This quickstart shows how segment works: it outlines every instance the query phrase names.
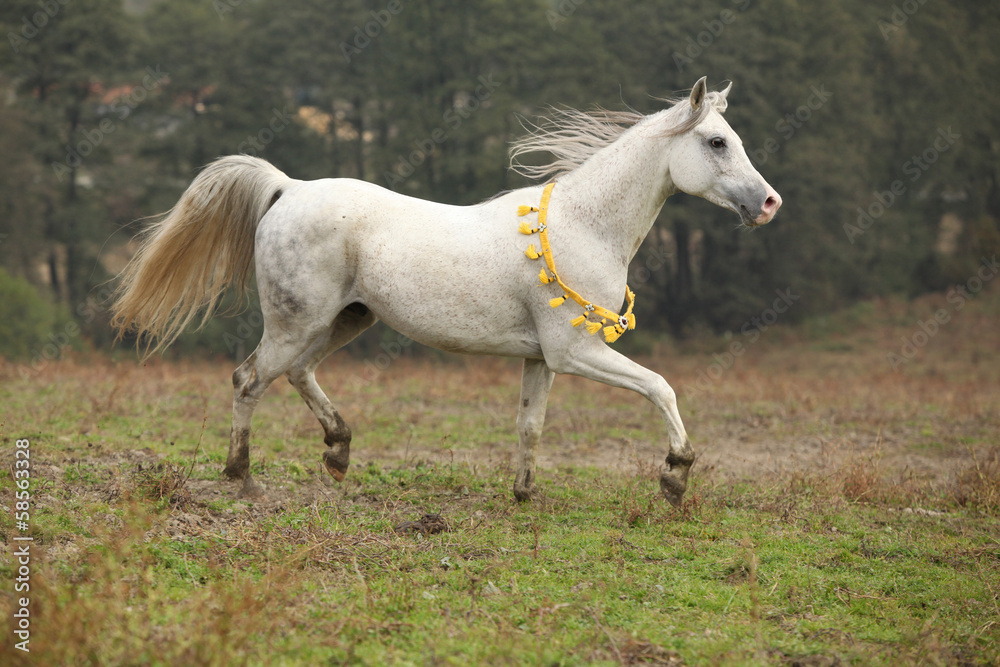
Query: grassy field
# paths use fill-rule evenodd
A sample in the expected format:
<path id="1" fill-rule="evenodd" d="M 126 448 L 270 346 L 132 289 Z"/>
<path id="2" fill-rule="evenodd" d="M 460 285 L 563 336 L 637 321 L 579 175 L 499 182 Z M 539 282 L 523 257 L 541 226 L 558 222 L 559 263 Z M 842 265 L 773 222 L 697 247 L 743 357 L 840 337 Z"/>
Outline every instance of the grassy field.
<path id="1" fill-rule="evenodd" d="M 939 665 L 996 664 L 1000 657 L 1000 347 L 1000 291 L 966 304 L 897 370 L 888 361 L 945 302 L 942 298 L 872 304 L 797 327 L 771 328 L 737 357 L 725 357 L 734 338 L 704 338 L 683 345 L 645 342 L 638 359 L 666 376 L 678 392 L 681 413 L 699 454 L 684 506 L 675 509 L 657 497 L 657 469 L 666 452 L 656 411 L 638 396 L 571 377 L 557 378 L 539 457 L 540 499 L 519 505 L 510 493 L 519 366 L 512 361 L 484 359 L 396 360 L 381 369 L 339 354 L 318 375 L 356 434 L 351 472 L 339 486 L 321 470 L 321 429 L 287 382 L 274 383 L 255 416 L 252 468 L 268 494 L 257 502 L 236 500 L 237 485 L 220 479 L 228 439 L 231 363 L 69 359 L 30 371 L 14 363 L 2 367 L 0 493 L 2 665 L 628 664 Z M 31 505 L 28 531 L 15 526 L 15 440 L 31 439 Z M 29 593 L 15 593 L 17 536 L 32 535 Z M 21 596 L 30 596 L 30 655 L 15 649 L 16 611 Z"/>

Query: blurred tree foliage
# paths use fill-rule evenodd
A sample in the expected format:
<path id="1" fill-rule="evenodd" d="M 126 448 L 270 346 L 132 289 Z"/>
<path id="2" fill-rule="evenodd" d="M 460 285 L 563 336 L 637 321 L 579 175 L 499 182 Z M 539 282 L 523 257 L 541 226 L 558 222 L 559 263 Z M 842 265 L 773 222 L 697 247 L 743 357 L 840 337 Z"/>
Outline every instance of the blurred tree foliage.
<path id="1" fill-rule="evenodd" d="M 63 307 L 40 295 L 32 285 L 24 279 L 11 275 L 0 266 L 0 349 L 6 357 L 21 360 L 37 366 L 62 357 L 65 352 L 79 347 L 79 327 Z M 29 369 L 30 365 L 21 368 Z"/>
<path id="2" fill-rule="evenodd" d="M 981 258 L 1000 251 L 1000 101 L 993 74 L 999 70 L 1000 5 L 969 0 L 942 2 L 739 0 L 616 3 L 605 0 L 326 0 L 0 0 L 0 22 L 7 44 L 0 51 L 0 155 L 0 264 L 66 305 L 90 340 L 106 344 L 105 285 L 126 257 L 137 219 L 170 208 L 200 166 L 220 155 L 243 152 L 262 156 L 297 178 L 350 176 L 437 201 L 466 205 L 525 183 L 506 169 L 506 146 L 522 132 L 517 115 L 532 117 L 547 105 L 655 110 L 706 73 L 714 85 L 735 81 L 727 116 L 758 168 L 785 199 L 776 222 L 754 233 L 742 232 L 731 214 L 682 194 L 669 200 L 631 269 L 642 326 L 684 336 L 701 329 L 736 330 L 769 305 L 780 288 L 801 296 L 788 318 L 829 311 L 868 297 L 892 293 L 913 295 L 967 280 Z M 246 351 L 246 322 L 225 319 L 186 343 L 232 356 Z"/>

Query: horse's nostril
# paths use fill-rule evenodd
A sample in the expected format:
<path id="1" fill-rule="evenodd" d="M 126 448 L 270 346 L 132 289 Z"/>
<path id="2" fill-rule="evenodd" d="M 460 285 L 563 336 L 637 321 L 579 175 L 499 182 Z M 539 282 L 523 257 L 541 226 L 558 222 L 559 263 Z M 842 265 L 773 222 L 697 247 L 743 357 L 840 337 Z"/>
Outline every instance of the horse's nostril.
<path id="1" fill-rule="evenodd" d="M 766 200 L 763 206 L 763 210 L 768 212 L 777 208 L 778 202 L 773 196 L 769 196 Z"/>

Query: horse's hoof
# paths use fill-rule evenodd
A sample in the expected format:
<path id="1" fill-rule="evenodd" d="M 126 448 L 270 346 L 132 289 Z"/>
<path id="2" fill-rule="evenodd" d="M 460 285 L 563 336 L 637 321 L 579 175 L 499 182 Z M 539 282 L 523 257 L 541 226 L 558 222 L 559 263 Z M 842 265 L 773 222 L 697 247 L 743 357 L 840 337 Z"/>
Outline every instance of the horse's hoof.
<path id="1" fill-rule="evenodd" d="M 253 480 L 252 476 L 248 475 L 243 479 L 243 484 L 239 492 L 237 497 L 241 499 L 257 499 L 262 497 L 265 495 L 266 491 L 265 487 Z"/>
<path id="2" fill-rule="evenodd" d="M 534 488 L 521 485 L 515 484 L 513 488 L 513 492 L 515 499 L 519 502 L 526 502 L 532 500 L 534 493 Z"/>
<path id="3" fill-rule="evenodd" d="M 666 472 L 660 476 L 660 488 L 662 494 L 669 503 L 678 508 L 681 505 L 686 488 L 686 483 L 676 476 Z"/>
<path id="4" fill-rule="evenodd" d="M 223 476 L 230 480 L 234 480 L 245 479 L 249 467 L 248 463 L 228 463 L 223 471 Z"/>
<path id="5" fill-rule="evenodd" d="M 349 462 L 343 454 L 336 452 L 332 449 L 329 449 L 323 453 L 323 461 L 326 469 L 333 478 L 338 482 L 343 482 L 349 466 Z"/>

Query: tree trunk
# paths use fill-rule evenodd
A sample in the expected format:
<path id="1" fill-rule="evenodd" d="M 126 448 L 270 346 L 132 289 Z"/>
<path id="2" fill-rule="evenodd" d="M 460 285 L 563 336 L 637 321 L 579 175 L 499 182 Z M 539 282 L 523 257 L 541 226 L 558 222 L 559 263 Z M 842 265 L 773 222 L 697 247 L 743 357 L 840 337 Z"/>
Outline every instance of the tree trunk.
<path id="1" fill-rule="evenodd" d="M 79 302 L 83 287 L 78 284 L 80 256 L 78 215 L 77 206 L 78 195 L 77 188 L 77 179 L 78 165 L 70 165 L 64 208 L 67 213 L 65 221 L 66 228 L 63 233 L 66 250 L 66 283 L 65 296 L 68 304 L 72 306 Z M 79 102 L 70 107 L 67 112 L 69 122 L 68 139 L 69 145 L 73 144 L 74 137 L 80 123 L 82 101 L 86 98 L 87 92 L 80 92 Z"/>

